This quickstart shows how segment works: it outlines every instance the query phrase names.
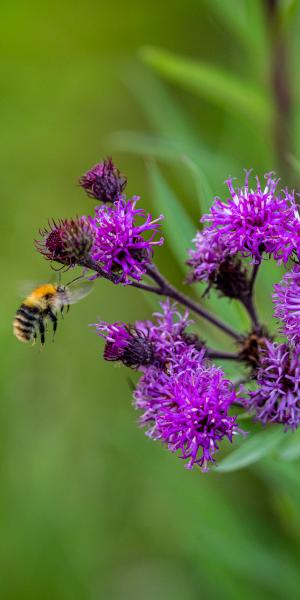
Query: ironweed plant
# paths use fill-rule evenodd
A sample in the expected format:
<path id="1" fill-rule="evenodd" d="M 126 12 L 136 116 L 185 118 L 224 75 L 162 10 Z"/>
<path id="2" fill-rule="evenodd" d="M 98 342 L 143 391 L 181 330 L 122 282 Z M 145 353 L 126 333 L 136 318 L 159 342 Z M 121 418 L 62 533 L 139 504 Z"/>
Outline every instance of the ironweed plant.
<path id="1" fill-rule="evenodd" d="M 227 180 L 228 194 L 226 199 L 215 198 L 209 213 L 201 218 L 202 227 L 196 234 L 186 260 L 189 267 L 186 286 L 201 285 L 205 296 L 214 288 L 220 296 L 239 301 L 249 314 L 251 328 L 247 331 L 237 331 L 208 311 L 189 294 L 184 294 L 165 278 L 154 262 L 154 251 L 165 242 L 159 233 L 163 215 L 154 218 L 139 207 L 140 197 L 126 198 L 124 191 L 128 180 L 108 158 L 90 170 L 79 180 L 80 185 L 97 204 L 93 215 L 48 222 L 50 227 L 40 230 L 40 239 L 36 241 L 36 248 L 47 260 L 59 263 L 65 268 L 82 267 L 87 278 L 108 280 L 113 285 L 131 286 L 162 298 L 159 309 L 150 320 L 130 324 L 117 321 L 113 323 L 102 322 L 95 324 L 96 332 L 105 340 L 104 360 L 117 361 L 141 374 L 133 395 L 135 408 L 141 413 L 139 421 L 151 439 L 159 440 L 185 461 L 186 468 L 190 469 L 195 465 L 207 472 L 223 439 L 233 442 L 236 437 L 246 434 L 237 422 L 247 414 L 264 426 L 276 425 L 285 431 L 297 429 L 300 421 L 300 215 L 294 192 L 282 187 L 273 173 L 266 174 L 264 182 L 247 170 L 242 187 L 235 187 L 232 177 Z M 262 261 L 271 260 L 287 269 L 283 279 L 273 287 L 274 317 L 279 321 L 278 334 L 286 338 L 279 342 L 276 336 L 270 334 L 260 319 L 255 300 L 256 277 Z M 205 320 L 228 336 L 232 342 L 232 352 L 210 347 L 193 330 L 192 316 Z M 230 361 L 242 364 L 244 371 L 243 380 L 230 380 L 216 361 Z"/>

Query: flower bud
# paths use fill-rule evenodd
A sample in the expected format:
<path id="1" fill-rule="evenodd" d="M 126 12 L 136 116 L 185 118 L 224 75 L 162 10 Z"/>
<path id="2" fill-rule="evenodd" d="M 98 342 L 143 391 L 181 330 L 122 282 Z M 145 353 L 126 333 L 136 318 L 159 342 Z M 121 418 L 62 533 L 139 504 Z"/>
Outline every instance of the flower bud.
<path id="1" fill-rule="evenodd" d="M 144 332 L 132 326 L 120 323 L 108 324 L 103 322 L 95 326 L 102 337 L 106 339 L 104 351 L 104 359 L 108 361 L 120 361 L 126 366 L 134 369 L 151 364 L 154 360 L 154 349 L 152 343 Z"/>
<path id="2" fill-rule="evenodd" d="M 49 222 L 49 229 L 45 228 L 40 230 L 41 239 L 35 241 L 36 248 L 46 259 L 59 262 L 66 265 L 72 266 L 89 258 L 94 240 L 94 231 L 93 227 L 89 222 L 86 217 L 82 216 L 74 219 L 61 219 L 56 223 L 54 220 Z"/>
<path id="3" fill-rule="evenodd" d="M 83 189 L 87 192 L 88 196 L 105 203 L 110 202 L 112 203 L 118 199 L 126 187 L 127 179 L 124 175 L 123 176 L 113 163 L 111 158 L 108 158 L 101 163 L 97 164 L 79 179 L 79 183 Z"/>

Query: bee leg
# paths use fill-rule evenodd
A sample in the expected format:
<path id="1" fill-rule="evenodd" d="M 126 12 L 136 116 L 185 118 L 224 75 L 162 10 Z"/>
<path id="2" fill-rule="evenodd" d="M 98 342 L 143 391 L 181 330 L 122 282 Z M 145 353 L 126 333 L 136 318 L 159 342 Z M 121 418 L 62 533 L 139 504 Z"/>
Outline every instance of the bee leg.
<path id="1" fill-rule="evenodd" d="M 56 314 L 50 310 L 49 309 L 48 316 L 53 324 L 53 339 L 55 334 L 55 333 L 57 329 L 57 324 L 58 320 Z"/>
<path id="2" fill-rule="evenodd" d="M 40 337 L 42 346 L 44 345 L 45 341 L 45 328 L 44 321 L 42 317 L 41 316 L 38 322 Z"/>
<path id="3" fill-rule="evenodd" d="M 60 311 L 61 315 L 62 319 L 63 317 L 64 307 L 64 303 L 61 307 Z"/>
<path id="4" fill-rule="evenodd" d="M 67 311 L 68 313 L 70 309 L 70 305 L 68 303 L 67 307 Z"/>

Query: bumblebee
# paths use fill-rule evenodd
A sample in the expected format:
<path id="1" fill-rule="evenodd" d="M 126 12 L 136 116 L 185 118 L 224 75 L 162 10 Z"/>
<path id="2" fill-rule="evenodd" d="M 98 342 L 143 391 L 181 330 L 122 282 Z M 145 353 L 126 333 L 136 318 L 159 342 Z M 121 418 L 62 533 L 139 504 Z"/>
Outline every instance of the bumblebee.
<path id="1" fill-rule="evenodd" d="M 56 334 L 58 319 L 57 314 L 59 310 L 62 315 L 65 308 L 69 310 L 71 304 L 76 302 L 89 293 L 90 288 L 87 284 L 83 287 L 69 288 L 69 284 L 65 286 L 58 284 L 53 284 L 47 283 L 36 288 L 25 298 L 16 313 L 13 323 L 13 332 L 17 339 L 23 342 L 35 342 L 38 334 L 40 335 L 41 344 L 44 345 L 47 320 L 51 321 L 53 326 L 53 334 Z"/>

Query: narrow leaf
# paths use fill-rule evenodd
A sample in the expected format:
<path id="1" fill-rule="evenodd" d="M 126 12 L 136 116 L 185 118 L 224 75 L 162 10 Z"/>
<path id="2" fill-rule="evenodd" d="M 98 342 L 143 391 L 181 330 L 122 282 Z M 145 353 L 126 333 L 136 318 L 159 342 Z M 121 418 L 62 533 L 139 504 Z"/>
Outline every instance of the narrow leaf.
<path id="1" fill-rule="evenodd" d="M 148 168 L 151 184 L 153 188 L 153 201 L 157 211 L 161 212 L 165 215 L 164 228 L 166 232 L 168 241 L 177 259 L 180 264 L 187 259 L 187 249 L 191 246 L 191 241 L 195 235 L 196 228 L 188 214 L 171 189 L 155 163 L 149 162 Z"/>
<path id="2" fill-rule="evenodd" d="M 279 19 L 280 25 L 284 28 L 285 28 L 290 25 L 290 23 L 291 19 L 295 17 L 296 12 L 299 7 L 299 0 L 281 0 L 283 1 L 279 3 Z"/>
<path id="3" fill-rule="evenodd" d="M 271 428 L 261 432 L 250 436 L 235 450 L 229 455 L 221 461 L 216 469 L 220 472 L 229 472 L 244 468 L 257 462 L 269 453 L 274 448 L 276 447 L 283 438 L 283 433 L 281 429 L 277 428 Z"/>
<path id="4" fill-rule="evenodd" d="M 199 200 L 200 214 L 202 215 L 209 210 L 213 201 L 214 195 L 211 187 L 207 178 L 205 174 L 198 164 L 187 155 L 183 155 L 182 158 L 183 162 L 186 164 L 194 179 L 198 198 Z"/>
<path id="5" fill-rule="evenodd" d="M 145 47 L 140 50 L 142 60 L 168 80 L 176 83 L 187 90 L 192 91 L 204 97 L 232 113 L 238 112 L 247 118 L 264 128 L 271 124 L 272 107 L 266 95 L 257 87 L 247 81 L 243 81 L 229 73 L 206 63 L 190 59 L 153 47 Z"/>
<path id="6" fill-rule="evenodd" d="M 290 154 L 287 157 L 288 160 L 290 164 L 298 175 L 300 174 L 300 163 L 299 159 L 297 159 L 294 155 Z"/>
<path id="7" fill-rule="evenodd" d="M 231 0 L 230 10 L 228 10 L 228 4 L 222 0 L 206 0 L 207 5 L 210 12 L 215 14 L 216 18 L 230 33 L 234 35 L 239 42 L 241 47 L 245 49 L 245 55 L 248 59 L 248 63 L 252 64 L 253 70 L 263 73 L 266 66 L 266 54 L 265 50 L 266 42 L 265 37 L 264 14 L 263 7 L 261 5 L 261 0 Z"/>
<path id="8" fill-rule="evenodd" d="M 124 131 L 118 131 L 109 136 L 108 141 L 116 150 L 128 152 L 148 158 L 154 158 L 165 161 L 172 164 L 182 160 L 183 157 L 187 157 L 197 165 L 200 155 L 201 157 L 201 167 L 206 174 L 209 181 L 214 181 L 216 177 L 216 173 L 222 173 L 227 174 L 237 169 L 231 160 L 222 155 L 219 155 L 207 148 L 205 152 L 198 148 L 186 145 L 174 138 L 142 132 Z"/>
<path id="9" fill-rule="evenodd" d="M 201 140 L 198 133 L 187 115 L 173 96 L 168 91 L 165 83 L 155 74 L 149 69 L 145 69 L 144 65 L 128 68 L 125 74 L 124 82 L 138 102 L 143 112 L 148 118 L 152 128 L 161 135 L 172 138 L 175 137 L 178 142 L 186 147 L 192 147 L 199 152 L 206 152 L 205 144 Z"/>
<path id="10" fill-rule="evenodd" d="M 288 438 L 287 442 L 283 447 L 280 452 L 280 458 L 288 461 L 298 459 L 300 456 L 300 430 L 288 434 Z"/>

